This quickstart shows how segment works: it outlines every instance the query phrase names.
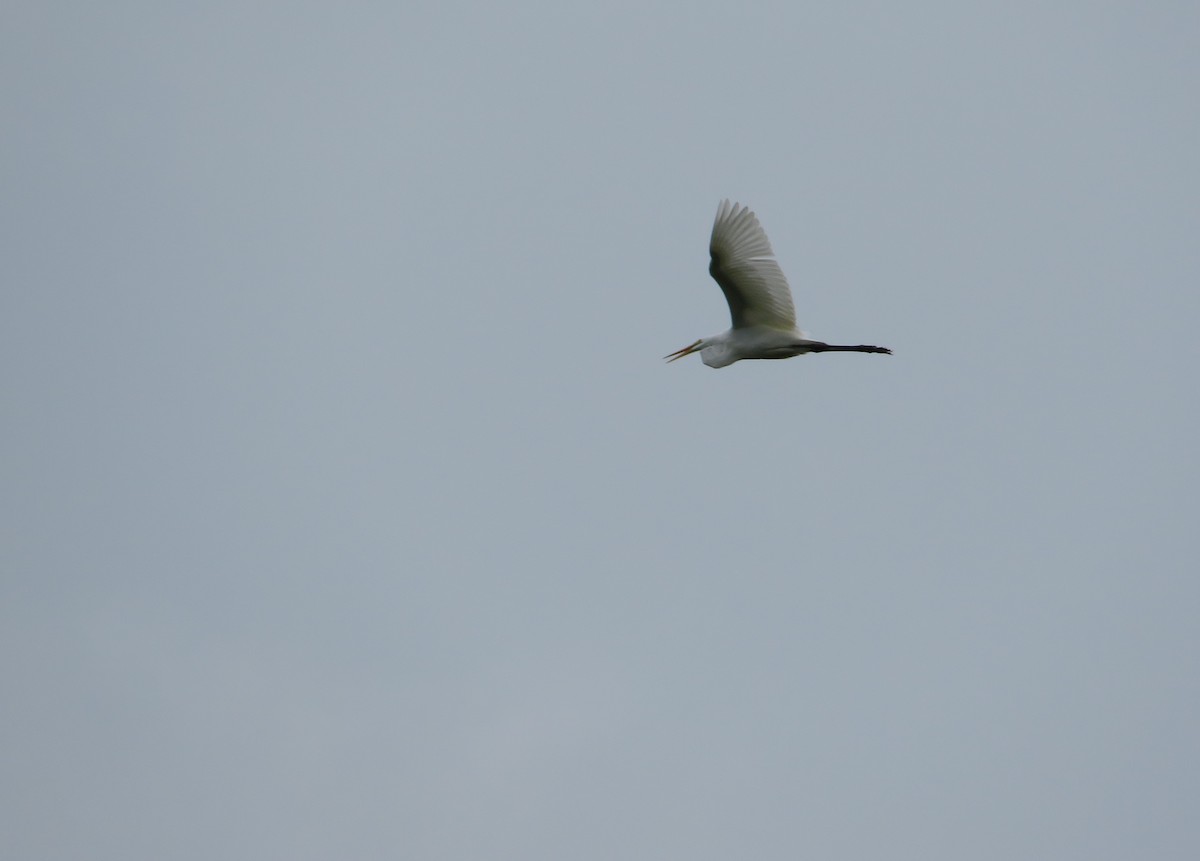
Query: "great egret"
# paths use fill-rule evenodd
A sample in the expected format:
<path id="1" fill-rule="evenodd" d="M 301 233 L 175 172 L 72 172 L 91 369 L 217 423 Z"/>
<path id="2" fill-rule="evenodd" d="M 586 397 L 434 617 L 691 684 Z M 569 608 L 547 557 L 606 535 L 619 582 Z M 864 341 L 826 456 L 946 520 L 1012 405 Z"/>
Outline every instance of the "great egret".
<path id="1" fill-rule="evenodd" d="M 834 345 L 808 339 L 796 326 L 792 296 L 784 274 L 775 259 L 769 241 L 756 216 L 749 208 L 724 199 L 718 207 L 710 243 L 710 273 L 724 292 L 732 317 L 732 328 L 722 334 L 701 339 L 664 357 L 669 363 L 698 351 L 705 365 L 721 368 L 743 359 L 781 359 L 812 352 L 843 351 L 892 354 L 889 348 L 866 345 Z"/>

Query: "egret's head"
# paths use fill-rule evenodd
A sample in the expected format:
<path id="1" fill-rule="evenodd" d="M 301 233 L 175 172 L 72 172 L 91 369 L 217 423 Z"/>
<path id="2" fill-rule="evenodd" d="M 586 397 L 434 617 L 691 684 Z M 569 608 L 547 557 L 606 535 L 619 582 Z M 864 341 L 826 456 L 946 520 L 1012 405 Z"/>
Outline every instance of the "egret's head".
<path id="1" fill-rule="evenodd" d="M 699 339 L 689 345 L 665 356 L 664 359 L 669 363 L 703 349 L 704 345 L 704 339 Z"/>

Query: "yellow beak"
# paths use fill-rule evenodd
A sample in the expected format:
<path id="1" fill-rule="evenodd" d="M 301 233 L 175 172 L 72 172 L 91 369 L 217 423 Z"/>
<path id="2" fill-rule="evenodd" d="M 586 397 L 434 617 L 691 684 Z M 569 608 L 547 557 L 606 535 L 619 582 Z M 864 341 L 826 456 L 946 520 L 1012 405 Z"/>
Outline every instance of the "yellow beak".
<path id="1" fill-rule="evenodd" d="M 691 344 L 674 352 L 669 354 L 663 358 L 669 363 L 693 353 L 699 349 L 702 339 L 699 339 Z"/>

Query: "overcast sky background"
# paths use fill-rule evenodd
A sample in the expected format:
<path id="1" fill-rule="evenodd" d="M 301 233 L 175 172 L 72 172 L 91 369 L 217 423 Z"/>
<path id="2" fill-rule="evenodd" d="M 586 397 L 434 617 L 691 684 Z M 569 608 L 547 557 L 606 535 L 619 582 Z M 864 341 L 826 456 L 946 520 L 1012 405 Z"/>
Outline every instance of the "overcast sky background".
<path id="1" fill-rule="evenodd" d="M 1197 620 L 1200 259 L 1200 8 L 1194 2 L 1005 2 L 975 3 L 8 3 L 0 17 L 3 452 L 0 560 L 0 855 L 14 859 L 730 859 L 1192 859 L 1200 856 L 1200 639 Z M 697 358 L 664 366 L 661 355 L 728 326 L 727 306 L 705 270 L 712 215 L 726 195 L 754 207 L 794 288 L 802 328 L 823 341 L 889 345 L 896 355 L 828 354 L 709 370 Z"/>

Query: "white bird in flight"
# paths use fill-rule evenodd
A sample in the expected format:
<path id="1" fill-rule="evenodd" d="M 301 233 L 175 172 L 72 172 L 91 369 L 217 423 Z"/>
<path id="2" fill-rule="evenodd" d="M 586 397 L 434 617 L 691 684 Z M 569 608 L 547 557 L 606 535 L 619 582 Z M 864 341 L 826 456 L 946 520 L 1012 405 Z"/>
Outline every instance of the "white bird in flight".
<path id="1" fill-rule="evenodd" d="M 781 359 L 812 352 L 843 351 L 891 354 L 891 349 L 869 345 L 833 345 L 809 339 L 796 326 L 792 295 L 785 277 L 773 254 L 769 241 L 756 216 L 749 208 L 724 199 L 718 208 L 710 243 L 710 273 L 724 292 L 732 317 L 732 329 L 715 336 L 701 339 L 664 357 L 669 363 L 698 351 L 705 365 L 721 368 L 743 359 Z"/>

